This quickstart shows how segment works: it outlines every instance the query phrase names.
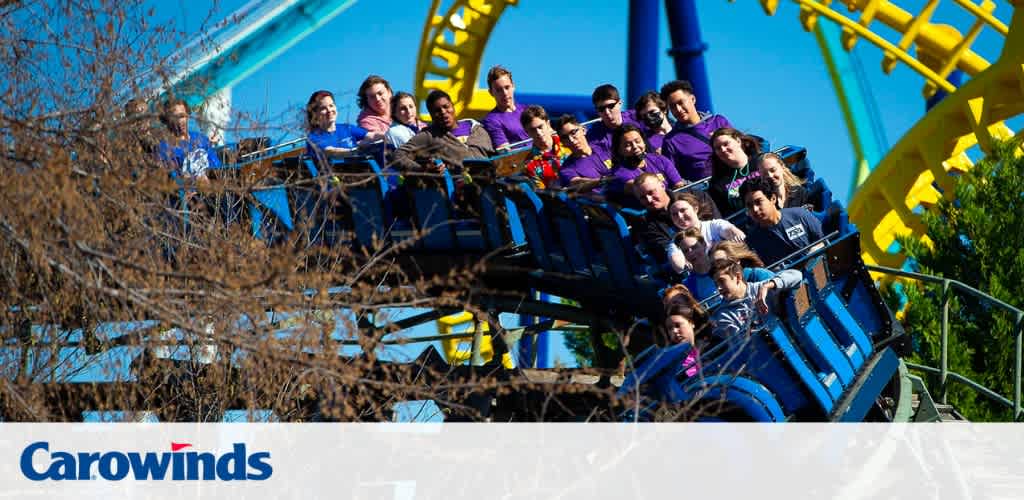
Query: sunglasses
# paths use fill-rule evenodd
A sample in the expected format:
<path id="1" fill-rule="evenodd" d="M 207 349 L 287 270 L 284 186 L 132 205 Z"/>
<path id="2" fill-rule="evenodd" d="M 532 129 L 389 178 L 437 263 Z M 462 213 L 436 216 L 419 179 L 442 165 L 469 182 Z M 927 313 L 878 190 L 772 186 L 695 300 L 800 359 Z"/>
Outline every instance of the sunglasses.
<path id="1" fill-rule="evenodd" d="M 595 110 L 600 113 L 609 111 L 619 104 L 621 100 L 616 100 L 612 102 L 604 105 L 598 106 L 595 105 Z"/>
<path id="2" fill-rule="evenodd" d="M 567 139 L 574 136 L 578 134 L 583 130 L 582 127 L 577 127 L 571 130 L 559 133 L 559 137 L 562 139 Z"/>

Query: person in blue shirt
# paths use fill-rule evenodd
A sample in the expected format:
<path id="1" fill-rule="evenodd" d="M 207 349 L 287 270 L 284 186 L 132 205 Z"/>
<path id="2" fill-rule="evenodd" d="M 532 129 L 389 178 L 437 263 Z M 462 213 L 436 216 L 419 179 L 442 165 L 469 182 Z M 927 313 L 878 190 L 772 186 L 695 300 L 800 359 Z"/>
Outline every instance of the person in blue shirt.
<path id="1" fill-rule="evenodd" d="M 820 221 L 805 208 L 789 208 L 779 209 L 777 189 L 770 180 L 760 177 L 755 177 L 744 182 L 740 189 L 740 194 L 746 205 L 748 214 L 753 224 L 748 228 L 746 243 L 761 257 L 763 261 L 773 265 L 788 256 L 803 250 L 815 250 L 823 244 L 817 243 L 824 237 Z"/>
<path id="2" fill-rule="evenodd" d="M 367 131 L 359 126 L 336 122 L 338 114 L 333 94 L 326 90 L 318 90 L 311 95 L 306 106 L 306 117 L 307 141 L 306 154 L 324 163 L 329 158 L 348 156 L 353 153 L 367 136 Z"/>
<path id="3" fill-rule="evenodd" d="M 207 170 L 221 168 L 221 164 L 209 139 L 203 133 L 189 130 L 189 109 L 187 103 L 180 99 L 170 99 L 163 103 L 160 120 L 168 130 L 171 138 L 161 140 L 157 148 L 157 152 L 159 159 L 169 166 L 173 172 L 172 175 L 180 175 L 187 178 L 205 179 Z"/>

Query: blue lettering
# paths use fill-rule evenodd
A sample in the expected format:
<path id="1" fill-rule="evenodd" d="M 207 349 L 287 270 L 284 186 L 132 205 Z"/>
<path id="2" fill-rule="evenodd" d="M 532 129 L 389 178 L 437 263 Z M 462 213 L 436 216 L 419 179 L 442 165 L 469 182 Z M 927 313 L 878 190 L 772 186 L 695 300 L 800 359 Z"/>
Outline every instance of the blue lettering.
<path id="1" fill-rule="evenodd" d="M 185 479 L 184 453 L 172 453 L 172 479 L 176 481 L 181 481 Z"/>
<path id="2" fill-rule="evenodd" d="M 216 457 L 211 453 L 205 453 L 189 452 L 186 454 L 188 467 L 187 470 L 187 480 L 199 480 L 199 465 L 202 464 L 202 480 L 212 480 L 216 479 L 215 470 Z"/>
<path id="3" fill-rule="evenodd" d="M 76 472 L 77 470 L 75 458 L 71 453 L 57 451 L 52 453 L 53 461 L 46 475 L 54 481 L 67 480 L 75 480 L 77 476 Z"/>
<path id="4" fill-rule="evenodd" d="M 48 478 L 48 474 L 38 472 L 33 468 L 32 461 L 33 454 L 38 450 L 49 452 L 49 443 L 40 441 L 30 444 L 23 452 L 20 459 L 20 467 L 24 476 L 30 480 L 35 481 L 42 481 Z"/>
<path id="5" fill-rule="evenodd" d="M 143 455 L 136 453 L 129 453 L 128 456 L 134 476 L 135 480 L 145 480 L 149 478 L 156 480 L 163 480 L 166 475 L 167 470 L 171 462 L 171 458 L 168 453 L 157 454 L 155 453 L 147 453 Z"/>
<path id="6" fill-rule="evenodd" d="M 217 462 L 217 473 L 218 479 L 225 481 L 238 480 L 246 480 L 245 468 L 246 464 L 245 456 L 246 458 L 245 445 L 241 443 L 234 443 L 233 448 L 233 452 L 223 455 Z M 232 464 L 234 466 L 232 471 Z"/>
<path id="7" fill-rule="evenodd" d="M 125 454 L 117 452 L 109 452 L 102 455 L 99 464 L 98 472 L 101 477 L 107 480 L 114 481 L 118 481 L 124 479 L 129 472 L 129 459 Z M 113 466 L 116 461 L 116 467 Z"/>
<path id="8" fill-rule="evenodd" d="M 92 453 L 78 453 L 78 480 L 91 480 L 91 470 L 93 463 L 98 462 L 100 458 L 100 454 L 97 452 Z"/>
<path id="9" fill-rule="evenodd" d="M 258 472 L 257 474 L 250 473 L 247 475 L 247 479 L 260 481 L 268 479 L 272 474 L 273 470 L 271 465 L 268 462 L 271 455 L 269 452 L 260 452 L 252 454 L 248 459 L 248 466 Z"/>

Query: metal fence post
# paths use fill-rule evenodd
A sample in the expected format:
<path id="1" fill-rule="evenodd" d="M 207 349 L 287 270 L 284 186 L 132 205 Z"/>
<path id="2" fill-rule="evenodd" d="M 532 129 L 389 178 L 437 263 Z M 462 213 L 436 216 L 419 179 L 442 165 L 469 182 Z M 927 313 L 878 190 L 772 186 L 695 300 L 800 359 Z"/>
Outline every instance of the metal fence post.
<path id="1" fill-rule="evenodd" d="M 950 294 L 950 281 L 947 279 L 943 279 L 942 284 L 943 285 L 942 292 L 943 305 L 941 329 L 940 379 L 941 399 L 942 404 L 947 404 L 948 350 L 949 316 Z"/>
<path id="2" fill-rule="evenodd" d="M 1015 337 L 1015 359 L 1014 382 L 1014 399 L 1013 420 L 1016 421 L 1020 415 L 1021 411 L 1021 396 L 1022 390 L 1021 386 L 1022 364 L 1022 334 L 1024 334 L 1024 313 L 1018 312 L 1016 318 L 1016 322 L 1015 329 L 1016 333 Z"/>

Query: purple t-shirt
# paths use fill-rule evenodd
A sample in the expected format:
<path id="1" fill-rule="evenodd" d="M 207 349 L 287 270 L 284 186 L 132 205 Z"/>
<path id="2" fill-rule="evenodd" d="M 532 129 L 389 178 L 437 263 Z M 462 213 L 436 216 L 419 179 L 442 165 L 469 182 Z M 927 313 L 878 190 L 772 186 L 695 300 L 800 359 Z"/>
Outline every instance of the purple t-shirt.
<path id="1" fill-rule="evenodd" d="M 665 134 L 659 132 L 659 133 L 647 136 L 647 140 L 652 150 L 656 152 L 660 150 L 663 146 Z"/>
<path id="2" fill-rule="evenodd" d="M 469 119 L 464 119 L 462 120 L 458 120 L 455 128 L 451 130 L 451 134 L 464 142 L 470 136 L 472 132 L 472 128 L 475 122 Z"/>
<path id="3" fill-rule="evenodd" d="M 560 180 L 563 186 L 568 186 L 572 178 L 600 179 L 612 173 L 612 163 L 605 153 L 594 150 L 590 155 L 583 157 L 578 157 L 570 156 L 566 158 L 559 173 Z"/>
<path id="4" fill-rule="evenodd" d="M 526 105 L 517 103 L 515 111 L 507 112 L 498 111 L 496 107 L 483 118 L 481 124 L 490 137 L 493 145 L 496 148 L 504 144 L 509 144 L 526 140 L 530 137 L 524 130 L 520 122 L 520 118 Z"/>
<path id="5" fill-rule="evenodd" d="M 711 134 L 716 130 L 723 127 L 732 127 L 729 121 L 721 115 L 712 115 L 706 117 L 695 125 L 685 127 L 678 123 L 665 137 L 662 147 L 662 154 L 670 159 L 676 166 L 680 175 L 689 181 L 696 181 L 712 175 L 712 167 L 710 161 L 712 150 L 710 144 L 693 135 L 694 133 L 710 140 Z"/>
<path id="6" fill-rule="evenodd" d="M 599 121 L 591 126 L 586 135 L 588 143 L 592 149 L 596 151 L 600 150 L 610 157 L 612 156 L 612 137 L 615 131 L 605 126 L 604 123 Z M 622 111 L 622 125 L 630 124 L 637 127 L 641 130 L 645 129 L 636 119 L 634 112 L 631 110 Z"/>
<path id="7" fill-rule="evenodd" d="M 617 191 L 624 191 L 626 184 L 644 173 L 652 173 L 658 175 L 665 183 L 666 189 L 670 189 L 677 184 L 683 181 L 671 161 L 661 155 L 654 153 L 648 153 L 645 158 L 645 162 L 643 168 L 633 168 L 623 165 L 616 165 L 612 174 L 615 180 L 609 185 L 610 189 Z"/>

